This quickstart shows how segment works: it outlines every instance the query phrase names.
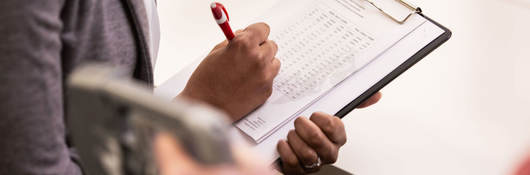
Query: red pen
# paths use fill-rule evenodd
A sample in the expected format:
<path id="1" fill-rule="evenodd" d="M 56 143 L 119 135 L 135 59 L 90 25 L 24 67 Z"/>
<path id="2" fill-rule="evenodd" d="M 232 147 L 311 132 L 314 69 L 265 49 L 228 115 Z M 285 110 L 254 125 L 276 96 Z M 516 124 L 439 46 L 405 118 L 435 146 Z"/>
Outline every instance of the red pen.
<path id="1" fill-rule="evenodd" d="M 228 40 L 232 40 L 235 36 L 229 24 L 229 17 L 226 9 L 221 3 L 215 2 L 211 4 L 211 9 L 214 17 L 217 23 L 220 27 Z"/>

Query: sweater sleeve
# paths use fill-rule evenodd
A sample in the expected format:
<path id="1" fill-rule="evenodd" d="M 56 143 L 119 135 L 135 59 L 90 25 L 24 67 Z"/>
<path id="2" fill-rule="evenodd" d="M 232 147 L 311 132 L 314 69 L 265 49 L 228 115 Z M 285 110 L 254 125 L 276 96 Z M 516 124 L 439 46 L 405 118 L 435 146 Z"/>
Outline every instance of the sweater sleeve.
<path id="1" fill-rule="evenodd" d="M 67 144 L 64 124 L 63 81 L 61 54 L 61 33 L 62 29 L 61 12 L 64 0 L 48 0 L 44 1 L 28 0 L 3 0 L 0 4 L 0 174 L 40 174 L 73 175 L 82 174 L 80 167 L 75 156 Z"/>

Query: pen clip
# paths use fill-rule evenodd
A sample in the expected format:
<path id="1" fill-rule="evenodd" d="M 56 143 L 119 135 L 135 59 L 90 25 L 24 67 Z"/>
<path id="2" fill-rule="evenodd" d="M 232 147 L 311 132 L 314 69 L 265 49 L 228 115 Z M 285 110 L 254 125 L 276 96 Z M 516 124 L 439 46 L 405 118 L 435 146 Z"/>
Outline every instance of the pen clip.
<path id="1" fill-rule="evenodd" d="M 222 4 L 218 3 L 218 4 L 224 12 L 227 18 L 227 21 L 230 21 L 229 15 L 226 9 Z"/>

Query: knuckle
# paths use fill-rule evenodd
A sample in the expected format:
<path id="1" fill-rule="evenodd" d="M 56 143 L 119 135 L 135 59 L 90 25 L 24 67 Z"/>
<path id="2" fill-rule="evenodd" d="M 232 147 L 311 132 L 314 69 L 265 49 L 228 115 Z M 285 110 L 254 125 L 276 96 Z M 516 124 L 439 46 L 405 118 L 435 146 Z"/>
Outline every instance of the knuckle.
<path id="1" fill-rule="evenodd" d="M 270 29 L 270 26 L 266 23 L 262 22 L 263 25 L 268 29 Z"/>
<path id="2" fill-rule="evenodd" d="M 264 63 L 260 60 L 262 60 L 263 54 L 261 53 L 257 50 L 254 49 L 250 50 L 252 49 L 247 49 L 246 55 L 247 55 L 254 64 L 262 66 L 263 64 Z"/>
<path id="3" fill-rule="evenodd" d="M 279 47 L 276 41 L 272 40 L 270 40 L 271 43 L 274 49 L 277 50 L 279 49 Z"/>
<path id="4" fill-rule="evenodd" d="M 263 70 L 259 72 L 260 75 L 256 78 L 260 78 L 258 79 L 261 83 L 261 85 L 262 85 L 267 89 L 271 83 L 270 79 L 270 75 L 268 75 L 268 73 L 264 70 Z"/>
<path id="5" fill-rule="evenodd" d="M 266 66 L 267 66 L 265 62 L 261 60 L 260 56 L 259 56 L 256 54 L 254 54 L 254 55 L 250 57 L 254 58 L 252 63 L 256 69 L 260 74 L 262 78 L 261 80 L 266 79 Z"/>
<path id="6" fill-rule="evenodd" d="M 334 134 L 336 131 L 337 125 L 331 120 L 327 121 L 326 121 L 325 125 L 322 128 L 322 130 L 326 133 L 330 134 Z"/>
<path id="7" fill-rule="evenodd" d="M 319 132 L 313 131 L 309 131 L 308 133 L 308 137 L 316 139 L 318 142 L 319 138 L 317 137 L 321 136 L 317 133 Z"/>
<path id="8" fill-rule="evenodd" d="M 272 50 L 268 51 L 270 50 L 265 50 L 261 53 L 260 57 L 261 56 L 260 58 L 263 60 L 267 60 L 268 62 L 272 62 L 273 58 L 274 58 L 275 54 Z"/>
<path id="9" fill-rule="evenodd" d="M 313 146 L 317 149 L 319 149 L 323 147 L 323 144 L 319 134 L 317 132 L 313 131 L 309 132 L 308 132 L 307 136 L 309 137 L 308 140 L 309 144 Z"/>
<path id="10" fill-rule="evenodd" d="M 318 119 L 325 118 L 329 115 L 328 114 L 321 112 L 314 112 L 311 116 L 312 119 Z"/>
<path id="11" fill-rule="evenodd" d="M 285 160 L 287 161 L 285 162 L 288 167 L 294 167 L 298 166 L 299 162 L 298 161 L 295 157 L 289 157 Z"/>
<path id="12" fill-rule="evenodd" d="M 338 124 L 341 125 L 343 124 L 341 119 L 338 117 L 334 117 L 336 116 L 332 117 L 333 121 Z"/>
<path id="13" fill-rule="evenodd" d="M 270 30 L 270 26 L 266 23 L 262 22 L 256 24 L 259 25 L 265 29 L 266 30 Z"/>
<path id="14" fill-rule="evenodd" d="M 272 97 L 273 89 L 272 87 L 268 87 L 265 89 L 265 92 L 266 98 L 269 98 L 271 95 Z"/>
<path id="15" fill-rule="evenodd" d="M 270 68 L 266 68 L 263 73 L 265 84 L 268 85 L 272 86 L 274 79 L 275 78 L 277 74 L 276 75 L 276 70 L 271 68 L 269 64 L 268 66 Z"/>
<path id="16" fill-rule="evenodd" d="M 312 162 L 310 161 L 315 161 L 313 160 L 317 158 L 316 157 L 315 153 L 312 150 L 308 149 L 304 151 L 301 154 L 301 155 L 303 159 Z"/>
<path id="17" fill-rule="evenodd" d="M 330 116 L 325 116 L 321 117 L 323 118 L 325 124 L 334 124 L 334 118 Z"/>
<path id="18" fill-rule="evenodd" d="M 324 151 L 322 157 L 321 157 L 325 163 L 335 163 L 337 161 L 338 157 L 338 151 L 337 149 L 332 147 L 333 148 L 329 148 Z"/>
<path id="19" fill-rule="evenodd" d="M 250 48 L 251 43 L 249 38 L 246 36 L 240 36 L 233 39 L 233 44 L 237 47 L 241 49 L 246 49 Z"/>
<path id="20" fill-rule="evenodd" d="M 344 138 L 341 138 L 340 142 L 340 146 L 342 146 L 346 144 L 348 140 L 347 137 L 342 137 Z"/>
<path id="21" fill-rule="evenodd" d="M 320 113 L 316 112 L 318 113 L 313 113 L 313 115 L 311 117 L 311 121 L 315 122 L 324 132 L 329 133 L 333 133 L 336 129 L 337 126 L 338 128 L 337 120 L 336 122 L 335 117 L 331 117 L 330 115 L 324 115 L 321 113 Z"/>
<path id="22" fill-rule="evenodd" d="M 250 53 L 248 57 L 249 64 L 251 67 L 252 71 L 254 71 L 256 75 L 256 78 L 260 78 L 258 79 L 261 83 L 262 82 L 267 79 L 266 68 L 267 66 L 265 62 L 261 60 L 257 54 L 255 53 Z"/>
<path id="23" fill-rule="evenodd" d="M 242 41 L 241 44 L 242 48 L 246 49 L 250 49 L 252 45 L 252 43 L 250 39 L 246 39 Z"/>
<path id="24" fill-rule="evenodd" d="M 272 69 L 273 76 L 272 78 L 276 77 L 279 73 L 281 69 L 282 64 L 280 60 L 276 58 L 275 57 L 271 66 L 271 71 Z"/>
<path id="25" fill-rule="evenodd" d="M 267 41 L 267 42 L 269 46 L 268 47 L 269 52 L 273 53 L 270 55 L 273 55 L 274 53 L 274 56 L 276 52 L 277 54 L 278 48 L 279 50 L 278 46 L 274 41 L 271 40 Z"/>
<path id="26" fill-rule="evenodd" d="M 281 67 L 282 63 L 280 59 L 276 58 L 275 57 L 273 61 L 275 68 L 279 69 Z"/>
<path id="27" fill-rule="evenodd" d="M 344 125 L 344 124 L 340 118 L 336 117 L 334 117 L 334 123 L 336 124 L 336 128 L 337 126 L 340 130 L 340 131 L 345 133 L 346 131 Z"/>
<path id="28" fill-rule="evenodd" d="M 264 56 L 264 53 L 263 53 L 256 49 L 252 49 L 251 51 L 250 49 L 249 56 L 255 59 L 252 59 L 256 61 L 256 62 L 261 64 L 263 62 L 261 61 Z"/>
<path id="29" fill-rule="evenodd" d="M 337 159 L 337 156 L 331 158 L 330 159 L 328 163 L 331 164 L 336 163 Z"/>
<path id="30" fill-rule="evenodd" d="M 335 119 L 332 117 L 322 117 L 321 120 L 323 125 L 330 126 L 330 125 L 333 126 L 335 125 Z"/>
<path id="31" fill-rule="evenodd" d="M 338 117 L 334 117 L 334 119 L 336 126 L 338 129 L 334 130 L 338 133 L 334 133 L 339 136 L 338 137 L 336 141 L 339 146 L 346 144 L 347 140 L 346 131 L 343 122 Z"/>

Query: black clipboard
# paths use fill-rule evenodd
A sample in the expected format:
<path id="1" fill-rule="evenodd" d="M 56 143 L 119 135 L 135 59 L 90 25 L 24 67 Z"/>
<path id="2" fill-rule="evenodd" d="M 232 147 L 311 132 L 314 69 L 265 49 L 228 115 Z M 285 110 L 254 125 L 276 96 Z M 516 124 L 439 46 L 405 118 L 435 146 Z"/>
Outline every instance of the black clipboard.
<path id="1" fill-rule="evenodd" d="M 387 85 L 403 73 L 420 61 L 428 55 L 450 39 L 453 33 L 447 28 L 437 22 L 426 16 L 420 11 L 418 14 L 437 26 L 443 30 L 444 32 L 434 40 L 425 46 L 419 51 L 396 68 L 392 72 L 388 74 L 374 85 L 367 90 L 354 100 L 345 106 L 334 115 L 342 119 L 343 118 L 352 111 L 363 102 L 378 92 Z M 273 164 L 276 164 L 282 167 L 282 162 L 280 158 L 277 158 Z"/>
<path id="2" fill-rule="evenodd" d="M 403 73 L 413 66 L 432 52 L 451 38 L 452 32 L 447 28 L 435 21 L 426 16 L 420 11 L 419 15 L 420 15 L 440 28 L 445 32 L 439 36 L 434 40 L 425 46 L 406 61 L 396 68 L 382 79 L 354 100 L 345 106 L 334 115 L 342 119 L 344 117 L 352 111 L 363 102 L 378 92 L 387 85 Z"/>

